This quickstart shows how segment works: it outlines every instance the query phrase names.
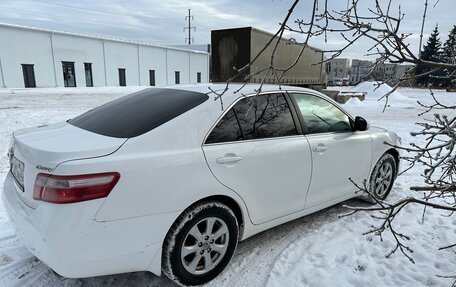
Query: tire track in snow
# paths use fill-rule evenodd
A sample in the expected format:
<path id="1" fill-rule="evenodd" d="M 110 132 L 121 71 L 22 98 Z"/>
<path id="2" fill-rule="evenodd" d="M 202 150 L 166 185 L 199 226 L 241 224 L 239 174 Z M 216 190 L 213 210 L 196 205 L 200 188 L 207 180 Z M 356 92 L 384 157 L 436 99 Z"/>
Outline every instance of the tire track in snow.
<path id="1" fill-rule="evenodd" d="M 271 271 L 277 259 L 290 245 L 321 225 L 338 219 L 338 215 L 346 211 L 341 204 L 329 208 L 271 229 L 254 236 L 239 244 L 235 256 L 223 273 L 205 286 L 231 286 L 265 286 L 268 280 Z"/>

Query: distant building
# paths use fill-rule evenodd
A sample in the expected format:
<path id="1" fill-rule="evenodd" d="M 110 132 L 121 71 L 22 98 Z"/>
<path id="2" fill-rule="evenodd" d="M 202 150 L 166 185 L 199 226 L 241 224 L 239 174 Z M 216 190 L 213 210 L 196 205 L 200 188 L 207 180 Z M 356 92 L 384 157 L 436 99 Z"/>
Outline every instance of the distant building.
<path id="1" fill-rule="evenodd" d="M 405 76 L 411 76 L 406 73 L 411 70 L 414 66 L 415 65 L 396 65 L 395 77 L 399 79 Z"/>
<path id="2" fill-rule="evenodd" d="M 352 63 L 350 75 L 350 84 L 357 84 L 362 81 L 369 80 L 383 81 L 387 81 L 391 85 L 395 84 L 402 78 L 406 76 L 407 72 L 415 66 L 411 65 L 402 65 L 390 63 L 387 63 L 380 61 L 376 63 L 370 61 L 356 60 L 352 60 Z"/>
<path id="3" fill-rule="evenodd" d="M 402 65 L 390 63 L 379 62 L 375 67 L 372 73 L 372 79 L 379 81 L 386 81 L 390 85 L 394 85 L 398 83 L 400 79 L 407 76 L 407 72 L 415 66 L 411 65 Z"/>
<path id="4" fill-rule="evenodd" d="M 370 61 L 355 59 L 353 59 L 351 63 L 350 76 L 350 84 L 355 85 L 363 81 L 367 80 L 368 75 L 372 68 L 374 63 Z"/>
<path id="5" fill-rule="evenodd" d="M 146 43 L 98 37 L 5 24 L 0 24 L 0 88 L 49 87 L 82 87 L 105 86 L 128 86 L 132 85 L 155 86 L 195 83 L 200 82 L 205 83 L 209 81 L 209 53 L 205 52 L 173 47 L 168 47 Z"/>
<path id="6" fill-rule="evenodd" d="M 391 85 L 396 84 L 402 77 L 406 76 L 407 71 L 413 68 L 413 65 L 402 65 L 390 63 L 386 63 L 381 61 L 377 62 L 370 61 L 357 59 L 351 59 L 351 65 L 349 75 L 349 81 L 351 85 L 356 85 L 360 82 L 370 80 L 383 81 L 387 81 Z M 340 66 L 344 65 L 343 61 L 339 61 L 334 63 L 331 60 L 331 69 L 330 76 L 333 82 L 332 84 L 339 80 L 340 70 Z M 337 71 L 334 71 L 332 67 L 337 67 Z M 334 59 L 337 60 L 345 60 L 343 59 Z"/>
<path id="7" fill-rule="evenodd" d="M 379 81 L 384 80 L 392 81 L 395 79 L 396 73 L 396 68 L 397 64 L 388 63 L 382 62 L 384 61 L 380 61 L 378 62 L 377 62 L 371 74 L 372 74 L 372 78 Z"/>
<path id="8" fill-rule="evenodd" d="M 397 64 L 385 63 L 383 64 L 384 72 L 384 78 L 385 80 L 392 79 L 396 77 L 396 72 Z"/>
<path id="9" fill-rule="evenodd" d="M 208 70 L 209 76 L 208 81 L 211 82 L 212 82 L 212 58 L 211 54 L 212 54 L 211 48 L 211 44 L 199 44 L 193 45 L 195 44 L 190 45 L 186 44 L 188 45 L 172 45 L 172 47 L 174 47 L 183 49 L 187 49 L 196 51 L 200 51 L 209 53 L 209 72 Z"/>
<path id="10" fill-rule="evenodd" d="M 350 61 L 349 59 L 341 58 L 334 58 L 336 59 L 332 59 L 329 63 L 329 85 L 342 85 L 342 84 L 344 80 L 349 78 L 350 70 Z"/>

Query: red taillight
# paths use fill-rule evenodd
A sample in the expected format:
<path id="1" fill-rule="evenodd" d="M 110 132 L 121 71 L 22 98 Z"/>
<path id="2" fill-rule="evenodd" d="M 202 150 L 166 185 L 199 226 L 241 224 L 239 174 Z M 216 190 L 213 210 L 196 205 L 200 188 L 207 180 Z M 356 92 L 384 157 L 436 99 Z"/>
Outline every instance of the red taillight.
<path id="1" fill-rule="evenodd" d="M 37 176 L 34 188 L 33 199 L 42 201 L 61 204 L 78 202 L 107 197 L 118 181 L 120 177 L 120 174 L 116 172 L 106 173 L 69 176 L 59 176 L 40 173 Z"/>

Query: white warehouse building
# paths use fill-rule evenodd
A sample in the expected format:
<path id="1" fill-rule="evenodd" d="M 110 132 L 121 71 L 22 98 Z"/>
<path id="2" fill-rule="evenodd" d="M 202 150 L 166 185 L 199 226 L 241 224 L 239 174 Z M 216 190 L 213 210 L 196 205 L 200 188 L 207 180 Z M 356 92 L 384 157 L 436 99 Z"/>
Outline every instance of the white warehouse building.
<path id="1" fill-rule="evenodd" d="M 204 83 L 209 81 L 209 54 L 204 52 L 162 46 L 130 41 L 90 36 L 5 24 L 0 24 L 0 88 L 49 87 L 81 87 L 104 86 L 157 86 L 194 83 L 200 82 Z"/>

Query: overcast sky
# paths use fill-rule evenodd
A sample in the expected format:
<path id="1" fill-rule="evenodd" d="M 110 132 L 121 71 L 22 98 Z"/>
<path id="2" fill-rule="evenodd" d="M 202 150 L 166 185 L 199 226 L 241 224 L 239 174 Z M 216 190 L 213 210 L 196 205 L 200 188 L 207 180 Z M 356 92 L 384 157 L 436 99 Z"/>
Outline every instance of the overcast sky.
<path id="1" fill-rule="evenodd" d="M 194 20 L 191 25 L 197 27 L 193 35 L 196 44 L 210 44 L 210 31 L 216 29 L 251 26 L 272 32 L 276 31 L 292 2 L 291 0 L 173 0 L 166 1 L 162 0 L 81 0 L 77 1 L 61 0 L 0 0 L 0 22 L 85 34 L 94 35 L 149 42 L 159 44 L 183 44 L 187 35 L 182 29 L 187 25 L 185 17 L 190 7 Z M 425 41 L 436 24 L 438 23 L 442 38 L 442 42 L 446 41 L 447 34 L 456 23 L 456 0 L 429 0 L 428 14 L 425 29 Z M 421 23 L 425 0 L 393 0 L 394 9 L 400 4 L 405 17 L 402 27 L 401 32 L 414 34 L 410 39 L 411 48 L 418 50 L 419 36 Z M 326 49 L 340 47 L 341 39 L 335 36 L 330 36 L 326 44 L 323 39 L 315 39 L 313 45 L 319 48 Z M 352 58 L 357 58 L 364 55 L 370 44 L 366 42 L 361 42 L 343 55 Z M 302 0 L 291 19 L 307 17 L 310 6 L 310 0 Z M 340 8 L 347 4 L 346 0 L 329 0 L 330 5 Z M 373 0 L 362 0 L 363 5 L 372 5 Z M 299 35 L 288 35 L 292 36 L 299 39 Z M 380 0 L 383 4 L 387 0 Z"/>

